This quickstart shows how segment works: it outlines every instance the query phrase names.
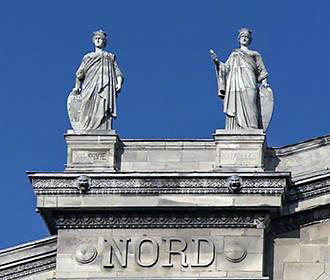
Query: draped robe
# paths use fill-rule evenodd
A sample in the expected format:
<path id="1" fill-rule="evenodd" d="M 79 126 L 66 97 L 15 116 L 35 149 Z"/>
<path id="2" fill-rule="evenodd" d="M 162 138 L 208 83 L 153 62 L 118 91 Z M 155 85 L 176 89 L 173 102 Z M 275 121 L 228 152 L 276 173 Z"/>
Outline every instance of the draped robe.
<path id="1" fill-rule="evenodd" d="M 231 54 L 225 63 L 220 63 L 217 69 L 218 90 L 218 94 L 220 97 L 224 97 L 224 111 L 226 114 L 226 129 L 239 129 L 260 128 L 260 114 L 257 103 L 258 91 L 257 83 L 268 77 L 268 74 L 261 57 L 258 52 L 250 50 L 244 51 L 240 49 L 235 49 Z"/>
<path id="2" fill-rule="evenodd" d="M 80 111 L 80 123 L 83 130 L 93 130 L 100 129 L 100 126 L 110 118 L 115 118 L 117 115 L 117 107 L 116 103 L 117 95 L 116 91 L 117 77 L 123 75 L 115 60 L 115 55 L 104 51 L 99 53 L 93 52 L 85 55 L 80 66 L 77 71 L 77 77 L 82 74 L 83 78 L 82 77 L 81 91 L 82 101 Z"/>

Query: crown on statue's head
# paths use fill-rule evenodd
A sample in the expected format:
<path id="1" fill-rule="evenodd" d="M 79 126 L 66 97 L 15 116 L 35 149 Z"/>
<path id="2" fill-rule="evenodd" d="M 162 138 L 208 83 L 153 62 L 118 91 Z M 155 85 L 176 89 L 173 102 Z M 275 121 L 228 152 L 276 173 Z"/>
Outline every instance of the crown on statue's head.
<path id="1" fill-rule="evenodd" d="M 246 35 L 248 35 L 251 39 L 252 35 L 252 30 L 249 29 L 245 27 L 243 29 L 242 27 L 239 31 L 239 37 L 243 35 L 243 34 Z"/>
<path id="2" fill-rule="evenodd" d="M 106 31 L 105 33 L 103 30 L 99 30 L 94 32 L 93 33 L 93 37 L 97 35 L 100 36 L 104 39 L 108 38 L 107 37 Z"/>

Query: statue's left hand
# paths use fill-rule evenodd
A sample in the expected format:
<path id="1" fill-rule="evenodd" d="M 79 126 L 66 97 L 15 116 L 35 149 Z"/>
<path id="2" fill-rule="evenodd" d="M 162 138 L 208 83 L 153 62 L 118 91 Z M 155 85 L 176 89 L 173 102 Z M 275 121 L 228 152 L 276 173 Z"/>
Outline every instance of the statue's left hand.
<path id="1" fill-rule="evenodd" d="M 267 79 L 263 79 L 265 80 L 262 80 L 261 85 L 262 87 L 269 88 L 270 87 L 268 83 Z"/>
<path id="2" fill-rule="evenodd" d="M 76 87 L 72 89 L 71 93 L 74 95 L 79 95 L 81 91 L 81 89 Z"/>
<path id="3" fill-rule="evenodd" d="M 116 90 L 118 93 L 121 89 L 121 84 L 117 83 L 116 86 Z"/>

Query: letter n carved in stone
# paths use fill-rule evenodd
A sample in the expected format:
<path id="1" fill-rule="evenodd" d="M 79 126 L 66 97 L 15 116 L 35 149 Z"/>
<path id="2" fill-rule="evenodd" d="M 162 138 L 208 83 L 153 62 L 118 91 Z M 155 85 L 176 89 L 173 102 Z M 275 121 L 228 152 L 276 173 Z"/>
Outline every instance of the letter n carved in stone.
<path id="1" fill-rule="evenodd" d="M 129 238 L 120 238 L 117 242 L 113 239 L 111 239 L 105 240 L 106 248 L 109 248 L 105 251 L 103 259 L 103 266 L 112 268 L 115 266 L 114 263 L 118 263 L 122 268 L 126 268 L 127 266 L 128 254 L 128 249 L 129 243 L 131 239 Z M 116 259 L 116 262 L 114 262 L 114 259 Z"/>

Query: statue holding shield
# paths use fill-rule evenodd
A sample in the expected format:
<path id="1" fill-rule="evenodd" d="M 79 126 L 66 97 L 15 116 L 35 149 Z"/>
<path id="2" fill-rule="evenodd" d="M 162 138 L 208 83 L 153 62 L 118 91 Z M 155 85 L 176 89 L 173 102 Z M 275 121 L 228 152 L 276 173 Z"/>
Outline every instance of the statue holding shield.
<path id="1" fill-rule="evenodd" d="M 68 111 L 71 124 L 74 130 L 81 132 L 97 130 L 112 130 L 112 121 L 117 115 L 117 95 L 122 86 L 123 80 L 123 75 L 117 63 L 115 55 L 104 50 L 107 42 L 107 34 L 101 30 L 93 33 L 92 40 L 96 50 L 87 54 L 83 57 L 81 64 L 76 73 L 76 81 L 75 86 L 68 98 Z"/>
<path id="2" fill-rule="evenodd" d="M 268 73 L 262 59 L 261 55 L 256 51 L 248 49 L 252 39 L 252 31 L 246 28 L 243 28 L 239 31 L 238 40 L 240 44 L 240 49 L 234 49 L 225 63 L 220 62 L 214 51 L 210 50 L 211 56 L 215 65 L 218 85 L 218 94 L 220 98 L 224 100 L 224 111 L 226 114 L 226 123 L 225 128 L 229 130 L 250 129 L 261 129 L 266 130 L 270 121 L 273 109 L 273 96 L 272 91 L 268 84 Z"/>

